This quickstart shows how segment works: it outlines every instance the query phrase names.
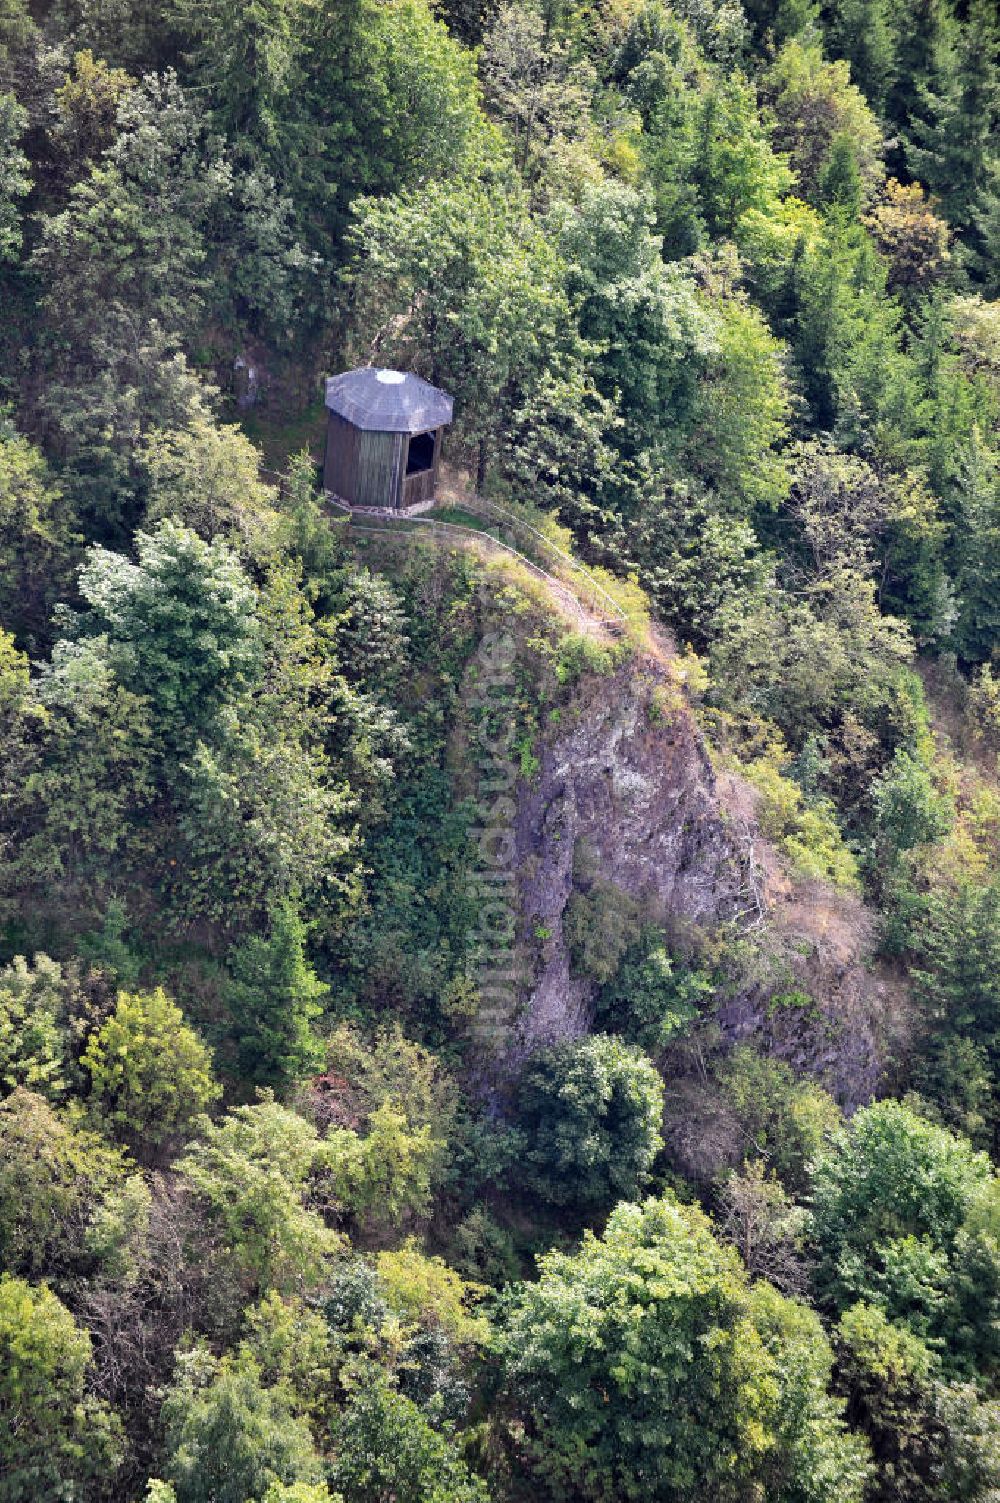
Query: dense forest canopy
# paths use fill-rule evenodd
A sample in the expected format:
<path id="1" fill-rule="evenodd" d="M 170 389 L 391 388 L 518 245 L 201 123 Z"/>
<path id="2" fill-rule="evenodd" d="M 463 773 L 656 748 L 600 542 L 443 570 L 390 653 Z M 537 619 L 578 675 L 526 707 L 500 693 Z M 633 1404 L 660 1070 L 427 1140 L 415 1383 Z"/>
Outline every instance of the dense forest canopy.
<path id="1" fill-rule="evenodd" d="M 1000 1491 L 1000 21 L 984 0 L 0 0 L 0 1503 L 991 1503 Z M 324 375 L 367 363 L 416 372 L 455 397 L 446 473 L 454 531 L 363 532 L 320 489 Z M 491 546 L 487 514 L 519 528 L 521 565 Z"/>

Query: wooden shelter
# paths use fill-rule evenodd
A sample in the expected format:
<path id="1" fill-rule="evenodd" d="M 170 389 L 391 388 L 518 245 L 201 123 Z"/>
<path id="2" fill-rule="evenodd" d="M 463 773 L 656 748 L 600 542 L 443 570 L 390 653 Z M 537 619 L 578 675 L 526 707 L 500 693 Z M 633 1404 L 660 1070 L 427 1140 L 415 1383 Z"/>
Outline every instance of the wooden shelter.
<path id="1" fill-rule="evenodd" d="M 444 427 L 452 421 L 453 398 L 414 374 L 365 366 L 327 379 L 326 387 L 327 429 L 323 484 L 328 492 L 355 507 L 402 512 L 430 504 L 434 499 Z"/>

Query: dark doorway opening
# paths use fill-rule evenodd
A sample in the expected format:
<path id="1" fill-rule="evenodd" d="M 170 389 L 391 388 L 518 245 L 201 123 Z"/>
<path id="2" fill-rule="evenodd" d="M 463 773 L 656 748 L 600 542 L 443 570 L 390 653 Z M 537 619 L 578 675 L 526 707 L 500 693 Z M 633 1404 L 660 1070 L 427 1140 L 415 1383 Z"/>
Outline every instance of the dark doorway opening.
<path id="1" fill-rule="evenodd" d="M 407 475 L 429 471 L 433 466 L 435 443 L 435 432 L 428 432 L 411 437 L 409 441 L 406 470 Z"/>

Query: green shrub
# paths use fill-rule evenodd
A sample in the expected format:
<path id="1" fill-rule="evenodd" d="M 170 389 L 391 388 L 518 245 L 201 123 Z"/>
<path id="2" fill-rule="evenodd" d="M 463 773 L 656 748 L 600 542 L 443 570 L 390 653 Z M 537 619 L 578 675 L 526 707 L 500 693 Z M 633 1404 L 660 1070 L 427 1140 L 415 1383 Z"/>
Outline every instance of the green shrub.
<path id="1" fill-rule="evenodd" d="M 573 684 L 588 673 L 605 676 L 611 673 L 614 667 L 614 656 L 608 649 L 593 638 L 582 633 L 569 632 L 558 642 L 555 672 L 559 683 L 565 685 Z"/>
<path id="2" fill-rule="evenodd" d="M 555 1045 L 531 1057 L 516 1091 L 517 1120 L 526 1137 L 524 1168 L 526 1182 L 536 1195 L 555 1204 L 598 1208 L 635 1194 L 644 1185 L 661 1144 L 660 1129 L 663 1107 L 663 1087 L 655 1068 L 641 1051 L 603 1034 Z"/>
<path id="3" fill-rule="evenodd" d="M 800 787 L 784 774 L 776 756 L 768 755 L 742 767 L 743 774 L 759 793 L 758 816 L 763 833 L 778 846 L 802 877 L 827 881 L 840 888 L 855 892 L 859 886 L 857 861 L 844 843 L 832 801 L 818 796 L 807 802 Z"/>
<path id="4" fill-rule="evenodd" d="M 212 1075 L 210 1052 L 184 1020 L 182 1012 L 160 987 L 149 993 L 120 993 L 115 1010 L 89 1041 L 81 1063 L 90 1076 L 92 1099 L 97 1110 L 127 1141 L 156 1148 L 184 1135 L 198 1115 L 222 1093 Z"/>
<path id="5" fill-rule="evenodd" d="M 647 936 L 648 943 L 627 954 L 614 978 L 601 989 L 597 1004 L 599 1017 L 606 1026 L 651 1052 L 661 1050 L 688 1032 L 713 995 L 714 981 L 707 972 L 687 966 L 673 957 L 654 933 Z"/>
<path id="6" fill-rule="evenodd" d="M 574 973 L 602 985 L 612 981 L 627 951 L 638 939 L 640 931 L 639 905 L 632 897 L 610 882 L 595 881 L 587 892 L 575 891 L 570 896 L 563 918 L 563 928 Z"/>
<path id="7" fill-rule="evenodd" d="M 747 1045 L 733 1050 L 719 1065 L 715 1075 L 741 1127 L 744 1155 L 749 1158 L 763 1157 L 793 1194 L 804 1192 L 808 1185 L 808 1165 L 820 1150 L 828 1134 L 841 1124 L 841 1114 L 832 1097 L 814 1079 L 798 1078 L 786 1062 L 759 1054 Z"/>

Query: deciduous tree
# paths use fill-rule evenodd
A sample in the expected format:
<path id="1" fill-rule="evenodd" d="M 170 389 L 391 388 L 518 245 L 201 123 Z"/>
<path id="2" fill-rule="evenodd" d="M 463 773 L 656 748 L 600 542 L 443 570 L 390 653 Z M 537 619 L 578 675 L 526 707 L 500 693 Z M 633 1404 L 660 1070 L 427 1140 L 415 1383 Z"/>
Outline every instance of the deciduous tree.
<path id="1" fill-rule="evenodd" d="M 146 473 L 146 526 L 170 517 L 190 528 L 208 542 L 221 535 L 250 563 L 260 562 L 273 553 L 278 522 L 276 489 L 260 479 L 261 456 L 242 430 L 232 425 L 216 425 L 206 413 L 199 413 L 184 430 L 153 430 L 143 442 L 142 462 Z"/>
<path id="2" fill-rule="evenodd" d="M 114 1012 L 89 1039 L 81 1063 L 91 1078 L 91 1096 L 100 1117 L 107 1120 L 119 1135 L 142 1153 L 154 1153 L 185 1135 L 194 1120 L 222 1092 L 212 1076 L 210 1052 L 184 1020 L 181 1010 L 159 987 L 148 993 L 120 993 Z"/>
<path id="3" fill-rule="evenodd" d="M 0 418 L 0 624 L 31 645 L 41 642 L 56 595 L 67 589 L 73 531 L 70 515 L 60 486 L 56 483 L 41 453 Z"/>
<path id="4" fill-rule="evenodd" d="M 116 1279 L 128 1278 L 142 1256 L 151 1200 L 144 1183 L 125 1155 L 73 1120 L 61 1117 L 39 1096 L 20 1087 L 0 1105 L 0 1256 L 6 1269 L 35 1278 L 47 1278 L 63 1289 L 73 1289 L 82 1278 L 96 1275 Z"/>
<path id="5" fill-rule="evenodd" d="M 65 992 L 63 973 L 58 963 L 40 953 L 30 967 L 23 956 L 18 956 L 0 974 L 0 1093 L 5 1094 L 21 1085 L 51 1101 L 60 1100 L 67 1088 L 65 1065 L 67 1041 L 63 1032 Z"/>
<path id="6" fill-rule="evenodd" d="M 818 1157 L 812 1172 L 813 1235 L 819 1256 L 817 1279 L 822 1296 L 838 1309 L 859 1299 L 868 1300 L 936 1347 L 947 1371 L 993 1375 L 1000 1361 L 1000 1352 L 989 1312 L 1000 1307 L 1000 1267 L 995 1238 L 1000 1195 L 987 1157 L 973 1151 L 968 1141 L 926 1121 L 898 1102 L 884 1101 L 861 1110 Z"/>
<path id="7" fill-rule="evenodd" d="M 122 1455 L 120 1427 L 111 1411 L 85 1391 L 92 1345 L 88 1334 L 77 1326 L 70 1312 L 46 1286 L 35 1287 L 6 1272 L 0 1275 L 0 1468 L 0 1495 L 6 1503 L 35 1503 L 40 1497 L 85 1496 L 106 1486 L 115 1475 Z"/>
<path id="8" fill-rule="evenodd" d="M 832 1359 L 815 1316 L 760 1285 L 756 1295 L 748 1289 L 735 1253 L 717 1244 L 703 1215 L 669 1197 L 616 1208 L 601 1239 L 587 1231 L 579 1253 L 550 1252 L 540 1260 L 540 1280 L 508 1291 L 501 1304 L 499 1348 L 504 1367 L 504 1392 L 532 1471 L 554 1495 L 586 1499 L 737 1500 L 761 1486 L 770 1497 L 794 1497 L 800 1485 L 830 1501 L 861 1498 L 865 1471 L 862 1449 L 844 1432 L 837 1405 L 826 1395 Z"/>
<path id="9" fill-rule="evenodd" d="M 830 162 L 831 150 L 838 137 L 848 136 L 866 193 L 869 197 L 882 177 L 881 149 L 882 139 L 879 125 L 855 84 L 846 62 L 828 62 L 818 39 L 795 38 L 786 41 L 767 76 L 766 93 L 774 115 L 773 141 L 777 149 L 786 154 L 797 179 L 796 186 L 801 197 L 814 204 L 822 203 L 824 174 Z"/>
<path id="10" fill-rule="evenodd" d="M 267 1099 L 257 1105 L 238 1107 L 206 1129 L 203 1139 L 192 1144 L 178 1162 L 178 1171 L 204 1208 L 208 1221 L 218 1232 L 232 1262 L 253 1291 L 295 1292 L 321 1282 L 329 1256 L 339 1248 L 340 1240 L 318 1214 L 311 1188 L 319 1190 L 328 1151 L 313 1127 L 296 1114 Z"/>
<path id="11" fill-rule="evenodd" d="M 359 203 L 350 237 L 356 332 L 371 355 L 419 369 L 454 393 L 466 436 L 478 447 L 478 485 L 482 485 L 505 422 L 517 397 L 531 390 L 561 352 L 572 346 L 572 325 L 560 258 L 550 241 L 530 218 L 521 195 L 490 184 L 436 182 L 412 194 Z"/>
<path id="12" fill-rule="evenodd" d="M 324 1469 L 313 1445 L 308 1422 L 295 1411 L 292 1393 L 285 1386 L 264 1387 L 257 1365 L 247 1355 L 214 1360 L 205 1348 L 197 1347 L 179 1358 L 177 1375 L 165 1398 L 162 1414 L 166 1431 L 167 1471 L 177 1503 L 263 1503 L 274 1485 L 290 1486 L 295 1483 L 319 1485 Z"/>
<path id="13" fill-rule="evenodd" d="M 379 1503 L 389 1496 L 398 1503 L 488 1503 L 486 1485 L 469 1470 L 449 1429 L 435 1426 L 414 1402 L 393 1389 L 384 1377 L 376 1376 L 374 1381 L 364 1381 L 354 1390 L 334 1430 L 334 1453 L 330 1481 L 353 1503 Z"/>
<path id="14" fill-rule="evenodd" d="M 13 258 L 19 250 L 22 242 L 20 204 L 29 191 L 31 181 L 28 175 L 29 162 L 20 145 L 20 141 L 27 124 L 27 115 L 12 95 L 3 92 L 0 96 L 0 261 Z"/>
<path id="15" fill-rule="evenodd" d="M 80 590 L 89 609 L 84 629 L 104 637 L 108 659 L 121 683 L 147 696 L 156 716 L 158 739 L 177 752 L 191 752 L 199 736 L 218 737 L 220 714 L 254 683 L 262 668 L 262 640 L 257 619 L 255 591 L 231 549 L 220 540 L 206 542 L 179 522 L 164 520 L 152 531 L 137 534 L 138 563 L 99 547 L 91 550 L 80 573 Z"/>
<path id="16" fill-rule="evenodd" d="M 517 1122 L 526 1135 L 525 1180 L 545 1201 L 582 1208 L 603 1207 L 633 1195 L 644 1186 L 659 1146 L 664 1089 L 653 1066 L 639 1050 L 609 1036 L 596 1035 L 578 1042 L 568 1042 L 540 1051 L 529 1061 L 517 1090 Z"/>

